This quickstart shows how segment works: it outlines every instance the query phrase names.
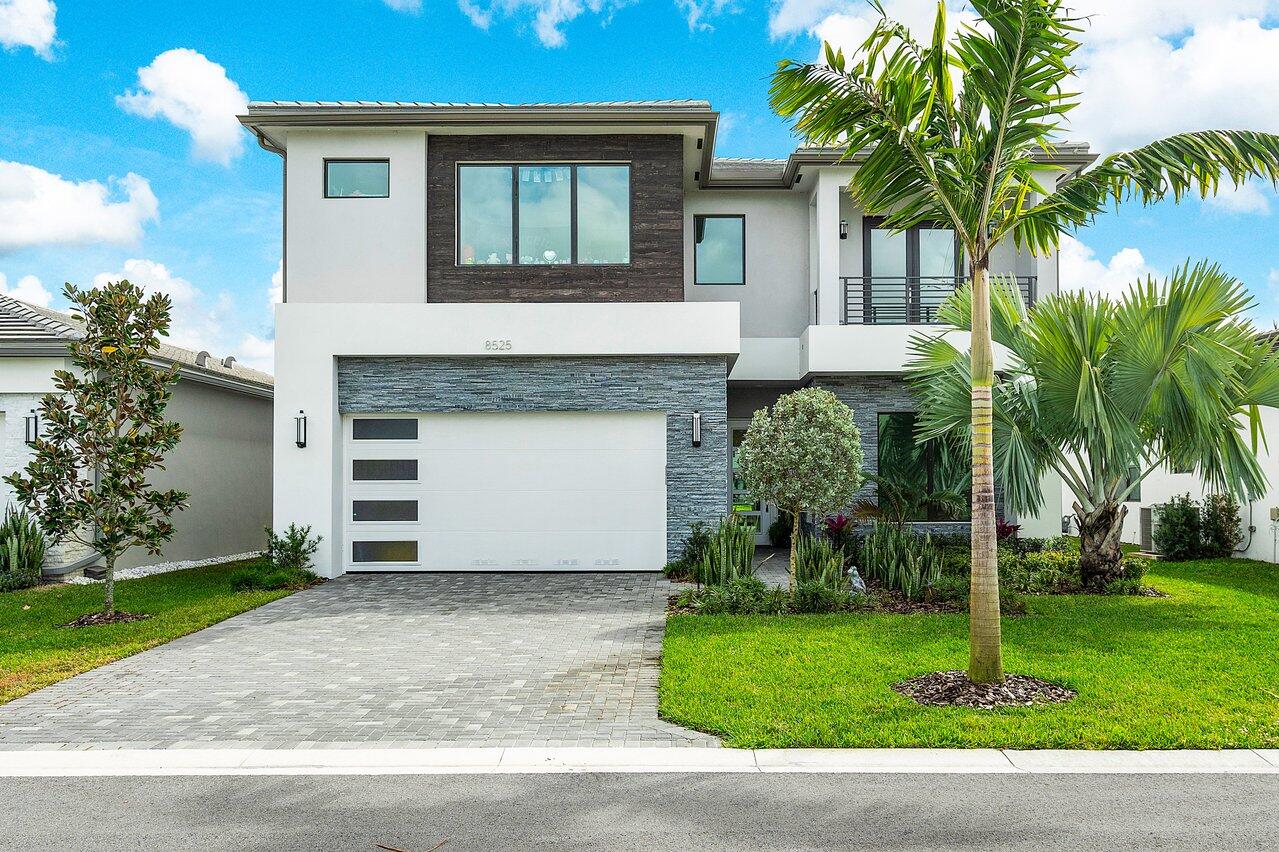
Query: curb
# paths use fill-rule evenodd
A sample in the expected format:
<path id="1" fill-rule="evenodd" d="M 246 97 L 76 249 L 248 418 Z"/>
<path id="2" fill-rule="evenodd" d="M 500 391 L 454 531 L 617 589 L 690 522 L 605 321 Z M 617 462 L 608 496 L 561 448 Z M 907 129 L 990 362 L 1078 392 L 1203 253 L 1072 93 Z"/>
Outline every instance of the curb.
<path id="1" fill-rule="evenodd" d="M 354 749 L 278 750 L 257 749 L 41 750 L 0 752 L 0 777 L 271 775 L 415 775 L 591 773 L 741 773 L 966 774 L 1279 774 L 1279 750 L 1079 751 L 1072 750 L 922 749 L 789 749 L 561 748 L 506 747 L 502 748 Z"/>

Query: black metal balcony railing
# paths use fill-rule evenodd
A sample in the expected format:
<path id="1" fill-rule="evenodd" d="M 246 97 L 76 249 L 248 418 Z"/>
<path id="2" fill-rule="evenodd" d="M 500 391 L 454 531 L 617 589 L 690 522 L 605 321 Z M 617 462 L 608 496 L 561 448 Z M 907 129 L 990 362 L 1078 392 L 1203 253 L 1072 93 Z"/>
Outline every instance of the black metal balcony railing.
<path id="1" fill-rule="evenodd" d="M 919 276 L 877 277 L 840 277 L 845 299 L 842 324 L 937 324 L 937 310 L 950 294 L 967 280 L 966 276 Z M 1016 276 L 1016 282 L 1027 304 L 1033 304 L 1036 296 L 1037 276 Z"/>

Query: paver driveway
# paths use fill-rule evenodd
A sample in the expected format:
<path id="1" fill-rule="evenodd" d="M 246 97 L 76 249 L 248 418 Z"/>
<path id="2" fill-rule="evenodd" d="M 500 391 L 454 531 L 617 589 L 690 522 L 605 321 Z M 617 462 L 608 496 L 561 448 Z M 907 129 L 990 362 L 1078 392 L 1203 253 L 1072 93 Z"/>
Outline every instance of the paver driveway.
<path id="1" fill-rule="evenodd" d="M 58 683 L 0 707 L 0 749 L 43 747 L 269 747 L 554 745 L 718 745 L 717 739 L 659 721 L 656 711 L 658 667 L 666 599 L 673 587 L 657 574 L 388 574 L 350 575 L 266 605 L 170 643 Z"/>

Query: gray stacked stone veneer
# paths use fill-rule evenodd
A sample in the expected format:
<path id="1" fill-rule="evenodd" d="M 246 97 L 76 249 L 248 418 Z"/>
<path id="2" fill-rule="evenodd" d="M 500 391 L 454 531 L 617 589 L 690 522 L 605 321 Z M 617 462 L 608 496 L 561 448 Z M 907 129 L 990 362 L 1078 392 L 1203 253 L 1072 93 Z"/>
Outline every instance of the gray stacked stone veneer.
<path id="1" fill-rule="evenodd" d="M 667 414 L 667 558 L 675 556 L 695 520 L 714 524 L 726 512 L 728 452 L 726 385 L 727 363 L 723 357 L 693 357 L 572 357 L 538 358 L 506 357 L 440 358 L 425 357 L 339 358 L 337 371 L 339 410 L 346 413 L 548 411 L 653 411 Z M 702 413 L 702 446 L 691 446 L 691 413 Z"/>
<path id="2" fill-rule="evenodd" d="M 878 474 L 878 415 L 882 413 L 915 411 L 918 407 L 905 381 L 899 376 L 819 376 L 812 380 L 811 385 L 828 389 L 853 410 L 856 424 L 861 434 L 864 454 L 864 471 Z M 919 532 L 944 533 L 967 533 L 971 525 L 966 522 L 920 522 L 912 525 Z M 868 482 L 858 494 L 858 500 L 874 498 L 876 491 L 874 484 Z M 1002 499 L 997 489 L 996 498 L 997 511 L 1002 514 Z"/>

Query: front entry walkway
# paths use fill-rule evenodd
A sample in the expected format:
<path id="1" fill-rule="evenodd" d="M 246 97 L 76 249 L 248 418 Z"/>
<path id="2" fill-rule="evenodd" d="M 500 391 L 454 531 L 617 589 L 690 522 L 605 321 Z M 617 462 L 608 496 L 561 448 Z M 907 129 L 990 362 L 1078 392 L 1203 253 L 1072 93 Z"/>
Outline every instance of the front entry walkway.
<path id="1" fill-rule="evenodd" d="M 657 574 L 352 574 L 264 606 L 165 645 L 72 678 L 0 707 L 0 748 L 240 748 L 506 746 L 718 746 L 718 739 L 662 722 L 657 717 L 657 685 L 666 600 L 674 588 Z"/>

